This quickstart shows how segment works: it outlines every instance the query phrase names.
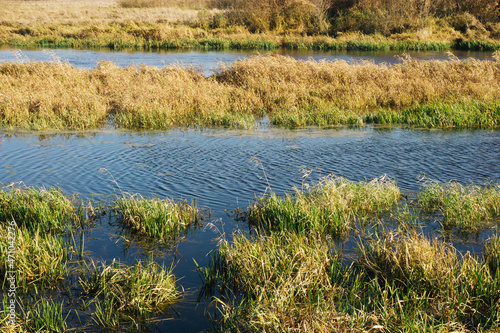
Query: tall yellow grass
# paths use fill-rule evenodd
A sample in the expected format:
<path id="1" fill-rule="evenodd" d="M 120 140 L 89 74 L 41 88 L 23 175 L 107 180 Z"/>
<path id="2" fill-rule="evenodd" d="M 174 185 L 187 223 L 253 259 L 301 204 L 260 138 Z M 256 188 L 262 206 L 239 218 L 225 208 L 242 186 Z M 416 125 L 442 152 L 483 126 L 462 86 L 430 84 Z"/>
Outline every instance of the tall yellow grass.
<path id="1" fill-rule="evenodd" d="M 500 101 L 500 61 L 482 61 L 474 60 L 441 62 L 437 61 L 423 62 L 406 58 L 402 64 L 393 66 L 364 63 L 350 65 L 344 61 L 329 62 L 299 61 L 284 56 L 258 56 L 220 67 L 215 76 L 207 77 L 193 69 L 178 67 L 160 69 L 145 66 L 121 68 L 105 61 L 93 70 L 78 69 L 64 63 L 10 63 L 0 65 L 0 125 L 36 129 L 59 128 L 85 129 L 99 126 L 113 115 L 116 126 L 122 127 L 159 129 L 174 126 L 195 126 L 218 125 L 242 127 L 252 127 L 254 116 L 287 114 L 313 118 L 318 115 L 329 115 L 324 124 L 335 123 L 336 117 L 366 115 L 382 109 L 398 112 L 403 108 L 430 103 L 496 103 Z"/>

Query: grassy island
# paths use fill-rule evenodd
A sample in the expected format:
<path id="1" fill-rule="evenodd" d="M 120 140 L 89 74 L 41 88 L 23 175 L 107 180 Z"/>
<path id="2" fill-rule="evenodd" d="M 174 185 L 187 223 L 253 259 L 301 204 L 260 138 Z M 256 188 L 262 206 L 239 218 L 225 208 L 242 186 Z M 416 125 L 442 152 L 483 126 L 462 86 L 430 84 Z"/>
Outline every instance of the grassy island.
<path id="1" fill-rule="evenodd" d="M 406 57 L 400 65 L 378 65 L 368 62 L 351 65 L 344 61 L 324 62 L 295 60 L 289 57 L 273 55 L 253 57 L 220 67 L 212 77 L 206 77 L 196 70 L 175 66 L 161 69 L 146 66 L 121 68 L 109 62 L 103 62 L 93 70 L 79 69 L 65 63 L 0 63 L 0 125 L 11 129 L 20 128 L 37 130 L 54 129 L 71 129 L 82 130 L 100 127 L 111 122 L 117 127 L 132 129 L 166 129 L 177 126 L 199 127 L 218 126 L 245 128 L 253 127 L 256 119 L 267 116 L 272 125 L 290 127 L 374 124 L 398 124 L 431 128 L 494 128 L 500 125 L 500 58 L 497 54 L 490 60 L 417 61 Z"/>

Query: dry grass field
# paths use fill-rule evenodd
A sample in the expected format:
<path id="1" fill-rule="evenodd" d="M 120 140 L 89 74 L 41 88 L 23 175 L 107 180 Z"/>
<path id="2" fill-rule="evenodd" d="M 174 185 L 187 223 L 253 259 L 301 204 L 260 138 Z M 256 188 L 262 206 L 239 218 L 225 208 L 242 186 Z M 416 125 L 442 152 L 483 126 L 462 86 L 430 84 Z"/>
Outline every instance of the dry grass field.
<path id="1" fill-rule="evenodd" d="M 284 0 L 280 2 L 224 0 L 104 0 L 100 1 L 80 0 L 71 1 L 41 0 L 36 1 L 0 0 L 2 11 L 0 22 L 0 45 L 24 46 L 93 48 L 106 47 L 117 49 L 131 48 L 140 49 L 192 48 L 215 49 L 263 49 L 276 48 L 336 50 L 341 49 L 384 50 L 441 50 L 454 49 L 495 50 L 500 48 L 500 23 L 496 17 L 496 9 L 490 6 L 484 7 L 488 15 L 478 11 L 475 16 L 469 13 L 479 5 L 451 6 L 445 10 L 435 6 L 422 13 L 416 2 L 393 1 L 393 8 L 385 8 L 383 2 L 371 4 L 360 0 L 352 1 L 351 7 L 339 7 L 338 0 L 325 1 L 315 0 Z M 402 23 L 401 17 L 407 18 L 408 23 Z M 391 14 L 395 9 L 399 16 Z M 446 0 L 453 3 L 461 0 Z"/>

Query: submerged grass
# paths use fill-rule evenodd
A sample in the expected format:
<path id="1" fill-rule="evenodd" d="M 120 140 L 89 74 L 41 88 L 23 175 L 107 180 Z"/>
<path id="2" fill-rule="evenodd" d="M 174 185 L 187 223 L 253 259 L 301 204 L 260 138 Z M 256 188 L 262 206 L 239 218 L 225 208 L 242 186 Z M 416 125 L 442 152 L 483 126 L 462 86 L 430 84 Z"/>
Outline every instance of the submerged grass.
<path id="1" fill-rule="evenodd" d="M 6 222 L 14 220 L 21 226 L 30 230 L 39 230 L 43 233 L 52 232 L 60 232 L 67 231 L 73 227 L 84 222 L 85 220 L 84 208 L 76 202 L 76 198 L 66 196 L 60 189 L 56 188 L 44 189 L 46 188 L 13 188 L 9 190 L 0 189 L 0 222 Z"/>
<path id="2" fill-rule="evenodd" d="M 474 185 L 465 185 L 455 182 L 442 183 L 438 182 L 431 182 L 424 186 L 419 196 L 418 201 L 424 211 L 437 212 L 442 215 L 443 223 L 446 228 L 458 228 L 464 230 L 476 230 L 481 227 L 484 223 L 500 217 L 500 184 L 496 183 L 489 183 L 482 186 Z"/>
<path id="3" fill-rule="evenodd" d="M 99 325 L 107 327 L 119 325 L 123 320 L 135 322 L 136 320 L 143 321 L 149 319 L 151 314 L 163 312 L 166 307 L 181 296 L 176 285 L 175 279 L 172 273 L 172 268 L 168 269 L 159 265 L 152 261 L 148 262 L 144 265 L 140 262 L 133 266 L 127 266 L 114 261 L 109 265 L 95 265 L 92 274 L 79 279 L 84 295 L 91 296 L 96 304 L 95 319 Z"/>
<path id="4" fill-rule="evenodd" d="M 272 193 L 257 199 L 255 203 L 248 208 L 250 223 L 269 231 L 289 231 L 306 232 L 313 231 L 321 233 L 346 234 L 356 221 L 366 222 L 369 218 L 388 210 L 396 204 L 401 196 L 400 191 L 395 182 L 384 177 L 374 179 L 368 182 L 353 182 L 341 177 L 329 176 L 322 179 L 316 186 L 300 190 L 296 189 L 294 194 L 287 194 L 283 197 L 279 197 Z"/>
<path id="5" fill-rule="evenodd" d="M 145 198 L 139 195 L 118 197 L 116 201 L 117 210 L 120 215 L 120 220 L 131 232 L 147 236 L 160 241 L 167 241 L 177 236 L 186 234 L 189 229 L 197 224 L 200 218 L 200 214 L 194 202 L 191 204 L 184 200 L 173 201 L 173 199 Z"/>
<path id="6" fill-rule="evenodd" d="M 177 126 L 220 126 L 242 128 L 253 128 L 256 117 L 268 116 L 272 124 L 290 127 L 313 125 L 327 126 L 340 124 L 387 123 L 427 127 L 494 128 L 500 125 L 500 111 L 499 57 L 492 61 L 467 60 L 463 61 L 421 61 L 405 58 L 402 64 L 392 66 L 361 63 L 351 65 L 344 61 L 300 61 L 281 56 L 257 56 L 219 67 L 214 76 L 207 78 L 194 69 L 177 67 L 159 69 L 145 66 L 121 68 L 105 61 L 93 70 L 78 69 L 62 63 L 9 63 L 0 65 L 0 126 L 10 128 L 47 129 L 84 129 L 98 127 L 112 121 L 118 127 L 134 129 L 166 129 Z"/>
<path id="7" fill-rule="evenodd" d="M 199 271 L 207 289 L 215 289 L 223 295 L 221 299 L 217 299 L 222 316 L 219 325 L 220 331 L 271 332 L 300 331 L 373 332 L 379 331 L 410 332 L 495 331 L 499 326 L 500 303 L 498 274 L 491 274 L 487 264 L 476 260 L 468 254 L 461 256 L 450 244 L 428 239 L 411 230 L 402 230 L 373 237 L 360 243 L 357 257 L 351 265 L 342 264 L 340 256 L 331 250 L 333 245 L 330 239 L 311 234 L 303 235 L 287 232 L 279 232 L 266 236 L 260 235 L 250 238 L 238 235 L 234 236 L 232 244 L 224 240 L 219 244 L 219 249 L 212 255 L 209 267 Z"/>

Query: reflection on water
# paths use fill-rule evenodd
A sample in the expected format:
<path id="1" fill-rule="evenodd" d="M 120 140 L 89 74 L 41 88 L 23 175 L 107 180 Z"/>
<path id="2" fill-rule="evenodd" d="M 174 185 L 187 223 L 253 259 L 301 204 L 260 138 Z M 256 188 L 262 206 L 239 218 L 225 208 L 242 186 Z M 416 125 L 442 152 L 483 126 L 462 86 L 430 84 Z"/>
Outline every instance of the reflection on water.
<path id="1" fill-rule="evenodd" d="M 0 50 L 0 62 L 5 61 L 9 62 L 26 60 L 45 61 L 52 61 L 58 58 L 80 68 L 94 68 L 101 60 L 110 61 L 121 67 L 144 64 L 151 66 L 162 67 L 173 65 L 192 66 L 199 69 L 207 76 L 212 74 L 220 62 L 228 63 L 254 55 L 259 53 L 252 51 L 248 52 L 238 51 L 212 51 L 208 52 L 198 51 L 185 51 L 131 52 L 103 50 L 52 49 L 48 50 L 36 49 L 14 49 L 4 46 Z M 401 62 L 400 57 L 404 52 L 388 52 L 351 51 L 331 52 L 278 50 L 258 52 L 262 54 L 277 54 L 288 55 L 298 59 L 305 60 L 309 59 L 333 61 L 338 60 L 345 60 L 349 62 L 372 61 L 377 64 L 384 63 L 393 64 Z M 449 60 L 448 52 L 405 52 L 415 59 L 424 60 Z M 454 55 L 460 59 L 473 58 L 484 60 L 492 58 L 492 52 L 475 52 L 453 51 Z"/>
<path id="2" fill-rule="evenodd" d="M 211 219 L 204 222 L 214 222 L 219 229 L 200 228 L 192 232 L 173 249 L 156 249 L 155 258 L 166 265 L 175 264 L 175 273 L 186 292 L 184 299 L 175 306 L 175 319 L 159 323 L 158 330 L 165 332 L 200 331 L 211 326 L 205 312 L 207 300 L 196 306 L 200 282 L 193 259 L 203 267 L 208 263 L 207 253 L 216 247 L 216 240 L 223 231 L 229 236 L 237 227 L 235 220 L 225 212 L 239 206 L 244 209 L 254 197 L 264 192 L 267 185 L 262 169 L 249 160 L 255 156 L 262 161 L 267 178 L 273 190 L 280 193 L 331 173 L 353 180 L 365 180 L 385 174 L 395 179 L 402 190 L 407 192 L 418 191 L 422 183 L 418 181 L 422 176 L 441 181 L 455 180 L 464 183 L 482 183 L 488 180 L 500 181 L 500 131 L 481 131 L 408 130 L 399 128 L 380 128 L 369 127 L 357 129 L 319 129 L 285 130 L 274 128 L 249 131 L 229 130 L 178 130 L 167 132 L 132 132 L 108 130 L 83 134 L 12 134 L 0 131 L 0 185 L 20 181 L 29 186 L 59 186 L 65 192 L 100 198 L 122 191 L 150 196 L 196 199 L 198 206 L 210 207 L 212 214 Z M 112 223 L 105 223 L 91 230 L 85 238 L 85 247 L 91 257 L 110 262 L 114 257 L 130 264 L 149 255 L 148 246 L 120 234 L 120 228 Z M 462 250 L 480 250 L 484 235 L 475 243 L 461 245 Z M 303 169 L 313 170 L 309 178 L 302 180 Z M 105 167 L 113 176 L 97 172 Z M 356 244 L 350 239 L 344 246 L 351 248 Z"/>

